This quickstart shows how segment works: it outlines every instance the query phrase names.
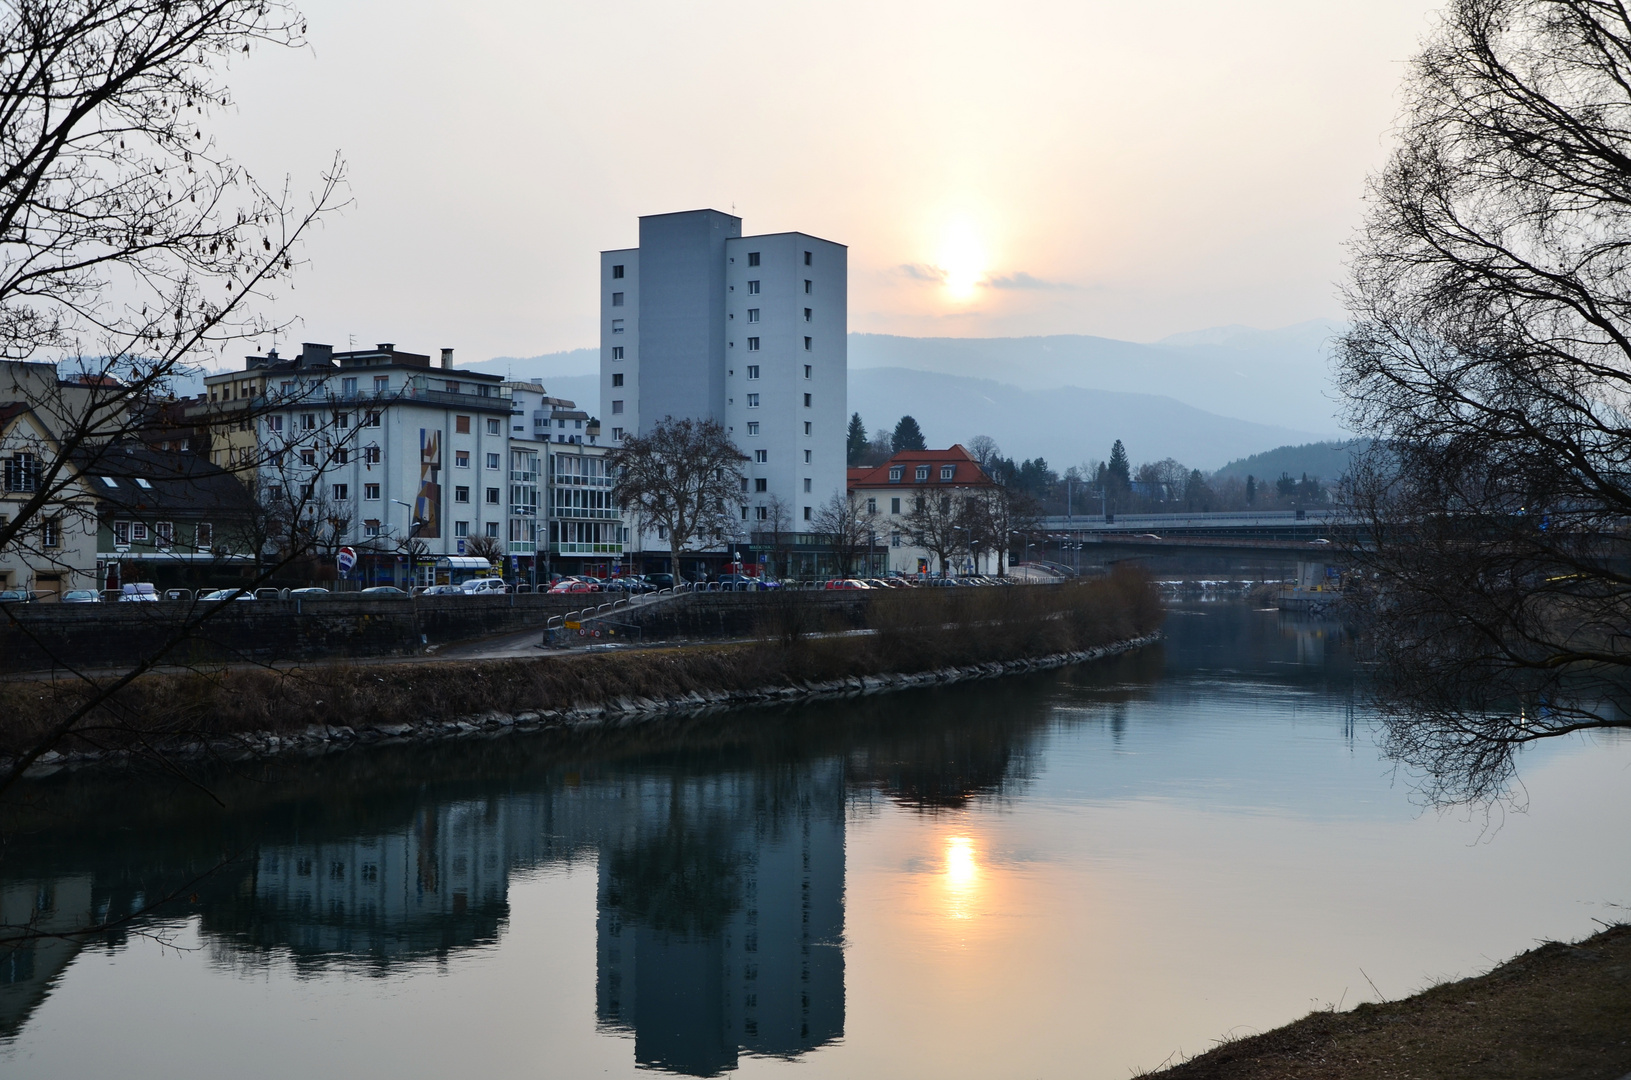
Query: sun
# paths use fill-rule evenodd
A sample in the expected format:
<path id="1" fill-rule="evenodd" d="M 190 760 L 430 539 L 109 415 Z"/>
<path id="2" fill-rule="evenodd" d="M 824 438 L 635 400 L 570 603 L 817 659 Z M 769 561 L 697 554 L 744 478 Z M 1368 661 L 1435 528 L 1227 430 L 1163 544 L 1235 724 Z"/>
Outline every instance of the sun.
<path id="1" fill-rule="evenodd" d="M 965 302 L 973 298 L 986 273 L 986 252 L 972 226 L 967 221 L 955 221 L 947 228 L 937 265 L 942 273 L 945 287 L 950 298 L 957 302 Z"/>

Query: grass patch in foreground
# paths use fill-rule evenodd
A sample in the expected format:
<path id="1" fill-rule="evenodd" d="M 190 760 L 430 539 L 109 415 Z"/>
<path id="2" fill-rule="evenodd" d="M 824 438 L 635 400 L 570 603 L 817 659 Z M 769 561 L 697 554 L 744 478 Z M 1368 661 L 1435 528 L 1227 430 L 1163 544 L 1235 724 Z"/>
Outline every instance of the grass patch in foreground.
<path id="1" fill-rule="evenodd" d="M 1549 943 L 1514 958 L 1485 975 L 1443 984 L 1396 1002 L 1361 1005 L 1347 1012 L 1319 1011 L 1282 1028 L 1222 1045 L 1183 1064 L 1146 1075 L 1151 1080 L 1492 1080 L 1615 1080 L 1631 1073 L 1631 925 L 1621 923 L 1577 944 Z"/>

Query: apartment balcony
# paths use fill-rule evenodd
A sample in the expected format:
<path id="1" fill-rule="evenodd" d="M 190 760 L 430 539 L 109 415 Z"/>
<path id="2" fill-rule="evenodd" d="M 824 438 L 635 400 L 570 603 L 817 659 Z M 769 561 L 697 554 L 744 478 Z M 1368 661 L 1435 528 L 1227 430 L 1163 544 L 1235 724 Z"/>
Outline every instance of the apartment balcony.
<path id="1" fill-rule="evenodd" d="M 550 548 L 554 553 L 562 555 L 597 555 L 601 554 L 622 555 L 624 548 L 620 542 L 604 543 L 591 543 L 557 542 L 550 544 Z"/>
<path id="2" fill-rule="evenodd" d="M 556 520 L 619 520 L 622 512 L 614 508 L 598 509 L 567 507 L 557 507 L 552 509 L 550 516 Z"/>
<path id="3" fill-rule="evenodd" d="M 527 555 L 535 555 L 537 551 L 537 544 L 532 541 L 508 541 L 507 554 L 514 556 Z"/>

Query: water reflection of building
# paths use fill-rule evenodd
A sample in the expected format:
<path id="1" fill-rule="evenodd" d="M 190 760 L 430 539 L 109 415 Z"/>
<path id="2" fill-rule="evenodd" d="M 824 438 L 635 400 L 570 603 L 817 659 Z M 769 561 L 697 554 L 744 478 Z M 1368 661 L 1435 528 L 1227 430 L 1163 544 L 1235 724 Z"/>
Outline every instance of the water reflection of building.
<path id="1" fill-rule="evenodd" d="M 0 947 L 0 1042 L 15 1035 L 46 995 L 54 979 L 78 953 L 84 942 L 76 938 L 60 936 L 90 925 L 93 921 L 92 879 L 88 874 L 55 878 L 0 882 L 0 936 L 7 940 Z"/>
<path id="2" fill-rule="evenodd" d="M 735 1067 L 739 1052 L 792 1057 L 842 1037 L 844 1024 L 843 911 L 845 788 L 842 764 L 835 760 L 796 772 L 730 774 L 705 778 L 651 778 L 627 785 L 622 835 L 601 848 L 597 928 L 597 1018 L 604 1028 L 633 1032 L 637 1063 L 687 1074 L 710 1076 Z"/>

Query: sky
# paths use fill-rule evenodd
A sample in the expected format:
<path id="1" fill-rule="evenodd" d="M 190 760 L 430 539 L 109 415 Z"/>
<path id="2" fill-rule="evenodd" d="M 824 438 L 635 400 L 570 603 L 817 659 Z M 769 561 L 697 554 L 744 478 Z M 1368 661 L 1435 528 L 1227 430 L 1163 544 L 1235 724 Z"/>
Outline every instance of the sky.
<path id="1" fill-rule="evenodd" d="M 1343 245 L 1359 223 L 1366 176 L 1386 160 L 1404 67 L 1434 23 L 1432 0 L 1332 0 L 965 2 L 692 3 L 315 0 L 306 5 L 308 49 L 259 48 L 225 72 L 233 102 L 211 125 L 223 148 L 266 183 L 312 191 L 337 151 L 346 159 L 352 203 L 312 234 L 295 288 L 272 313 L 296 321 L 286 340 L 366 345 L 387 341 L 419 353 L 455 346 L 460 363 L 597 345 L 597 252 L 636 244 L 638 215 L 710 207 L 742 215 L 746 233 L 800 230 L 848 245 L 851 331 L 962 337 L 1083 333 L 1141 341 L 1230 323 L 1269 328 L 1342 315 Z"/>

